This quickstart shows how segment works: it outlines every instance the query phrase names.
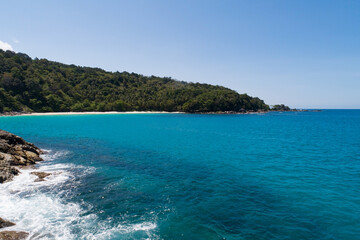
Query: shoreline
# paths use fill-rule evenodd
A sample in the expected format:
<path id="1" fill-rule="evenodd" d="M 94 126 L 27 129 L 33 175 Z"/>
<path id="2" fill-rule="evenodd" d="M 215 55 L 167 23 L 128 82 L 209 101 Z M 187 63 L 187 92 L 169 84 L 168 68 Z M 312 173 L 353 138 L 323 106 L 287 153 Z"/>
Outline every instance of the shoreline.
<path id="1" fill-rule="evenodd" d="M 39 156 L 45 152 L 33 144 L 16 135 L 6 131 L 0 129 L 0 184 L 12 181 L 14 177 L 23 173 L 19 170 L 26 167 L 34 166 L 38 162 L 45 160 Z M 28 232 L 12 230 L 11 227 L 17 225 L 17 224 L 11 221 L 4 219 L 0 215 L 0 239 L 11 239 L 15 240 L 26 239 L 28 238 L 29 234 Z M 45 181 L 45 177 L 49 176 L 50 174 L 43 172 L 34 171 L 30 170 L 32 174 L 38 177 L 34 182 L 41 181 Z"/>
<path id="2" fill-rule="evenodd" d="M 123 115 L 130 114 L 199 114 L 204 115 L 208 114 L 209 115 L 213 114 L 220 115 L 234 115 L 239 114 L 243 115 L 248 114 L 263 114 L 268 113 L 271 111 L 247 112 L 196 112 L 192 113 L 184 112 L 177 112 L 155 111 L 130 111 L 122 112 L 112 111 L 108 111 L 106 112 L 46 112 L 42 113 L 40 112 L 28 113 L 16 112 L 2 113 L 1 112 L 0 117 L 6 117 L 27 116 L 60 116 L 81 115 L 118 115 L 125 114 Z"/>
<path id="3" fill-rule="evenodd" d="M 7 116 L 51 116 L 70 115 L 101 115 L 122 114 L 180 114 L 184 112 L 176 112 L 156 111 L 131 111 L 123 112 L 111 111 L 107 111 L 105 112 L 45 112 L 43 113 L 39 112 L 29 113 L 13 112 L 0 114 L 0 117 Z"/>
<path id="4" fill-rule="evenodd" d="M 274 112 L 320 112 L 323 110 L 314 109 L 316 110 L 300 109 L 292 109 L 287 111 L 255 111 L 235 112 L 231 111 L 219 112 L 178 112 L 156 111 L 127 111 L 123 112 L 113 111 L 107 111 L 103 112 L 95 111 L 73 112 L 16 112 L 12 112 L 0 113 L 0 117 L 19 116 L 55 116 L 78 115 L 107 115 L 130 114 L 211 114 L 224 115 L 229 114 L 227 115 L 240 114 L 264 114 Z"/>

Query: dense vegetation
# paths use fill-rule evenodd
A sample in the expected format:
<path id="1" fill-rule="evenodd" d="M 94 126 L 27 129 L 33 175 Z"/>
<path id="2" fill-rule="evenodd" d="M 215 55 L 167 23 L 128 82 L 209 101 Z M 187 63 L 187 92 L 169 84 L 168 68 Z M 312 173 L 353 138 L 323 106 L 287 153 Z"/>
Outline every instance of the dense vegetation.
<path id="1" fill-rule="evenodd" d="M 283 104 L 276 104 L 278 105 L 273 105 L 271 108 L 272 111 L 291 111 L 290 107 L 287 106 Z"/>
<path id="2" fill-rule="evenodd" d="M 13 111 L 57 112 L 62 111 L 167 111 L 202 112 L 234 111 L 235 112 L 269 110 L 269 106 L 258 98 L 249 96 L 245 94 L 239 94 L 235 91 L 224 87 L 205 84 L 181 82 L 166 77 L 162 78 L 154 76 L 148 77 L 134 73 L 122 72 L 108 72 L 98 68 L 81 67 L 73 65 L 67 65 L 43 59 L 32 59 L 26 54 L 0 50 L 0 112 Z"/>

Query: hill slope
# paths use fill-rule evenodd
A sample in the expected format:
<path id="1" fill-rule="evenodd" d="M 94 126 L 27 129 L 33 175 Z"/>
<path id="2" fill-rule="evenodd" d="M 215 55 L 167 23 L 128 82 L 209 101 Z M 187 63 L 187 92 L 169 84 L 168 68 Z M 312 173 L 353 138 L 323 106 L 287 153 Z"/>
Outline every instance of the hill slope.
<path id="1" fill-rule="evenodd" d="M 73 65 L 67 65 L 43 59 L 32 59 L 26 54 L 0 50 L 0 112 L 9 111 L 28 111 L 43 112 L 76 111 L 177 111 L 191 112 L 248 111 L 268 110 L 269 106 L 258 98 L 251 97 L 246 94 L 239 94 L 235 91 L 224 87 L 205 84 L 180 82 L 169 78 L 162 78 L 153 76 L 149 77 L 133 73 L 123 72 L 108 72 L 98 68 L 81 67 Z"/>

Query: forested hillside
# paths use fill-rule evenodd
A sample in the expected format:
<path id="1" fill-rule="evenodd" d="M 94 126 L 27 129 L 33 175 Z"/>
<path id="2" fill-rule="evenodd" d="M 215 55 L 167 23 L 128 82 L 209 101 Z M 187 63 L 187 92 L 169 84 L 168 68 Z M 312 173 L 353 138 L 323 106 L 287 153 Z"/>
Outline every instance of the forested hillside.
<path id="1" fill-rule="evenodd" d="M 246 94 L 240 94 L 228 88 L 206 84 L 192 83 L 177 81 L 170 78 L 164 78 L 152 76 L 149 77 L 134 73 L 122 72 L 108 72 L 98 68 L 81 67 L 73 65 L 68 65 L 42 59 L 32 59 L 26 54 L 0 50 L 0 112 L 17 111 L 51 112 L 68 111 L 180 111 L 189 112 L 250 111 L 269 110 L 269 106 L 257 97 L 251 97 Z"/>

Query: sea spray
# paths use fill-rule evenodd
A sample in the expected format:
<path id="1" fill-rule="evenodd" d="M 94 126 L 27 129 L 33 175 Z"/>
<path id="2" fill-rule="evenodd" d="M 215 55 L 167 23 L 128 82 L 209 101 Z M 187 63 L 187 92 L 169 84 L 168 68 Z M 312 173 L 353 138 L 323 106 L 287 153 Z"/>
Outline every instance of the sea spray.
<path id="1" fill-rule="evenodd" d="M 152 235 L 148 232 L 156 227 L 155 223 L 147 222 L 136 224 L 121 225 L 121 224 L 113 226 L 112 222 L 100 221 L 97 215 L 88 211 L 92 207 L 89 205 L 66 201 L 66 196 L 73 189 L 68 187 L 80 174 L 84 175 L 93 173 L 96 168 L 70 164 L 56 163 L 56 159 L 66 156 L 70 152 L 66 151 L 57 151 L 45 150 L 46 154 L 42 156 L 45 161 L 37 165 L 37 168 L 21 169 L 21 173 L 11 181 L 0 185 L 0 215 L 15 222 L 15 226 L 7 228 L 7 230 L 22 231 L 30 233 L 29 239 L 61 239 L 65 240 L 78 239 L 111 239 L 115 236 L 124 237 L 138 231 L 143 231 L 147 237 Z M 36 182 L 36 177 L 32 172 L 42 172 L 51 173 L 45 179 L 45 181 Z M 77 176 L 74 173 L 76 170 Z"/>

